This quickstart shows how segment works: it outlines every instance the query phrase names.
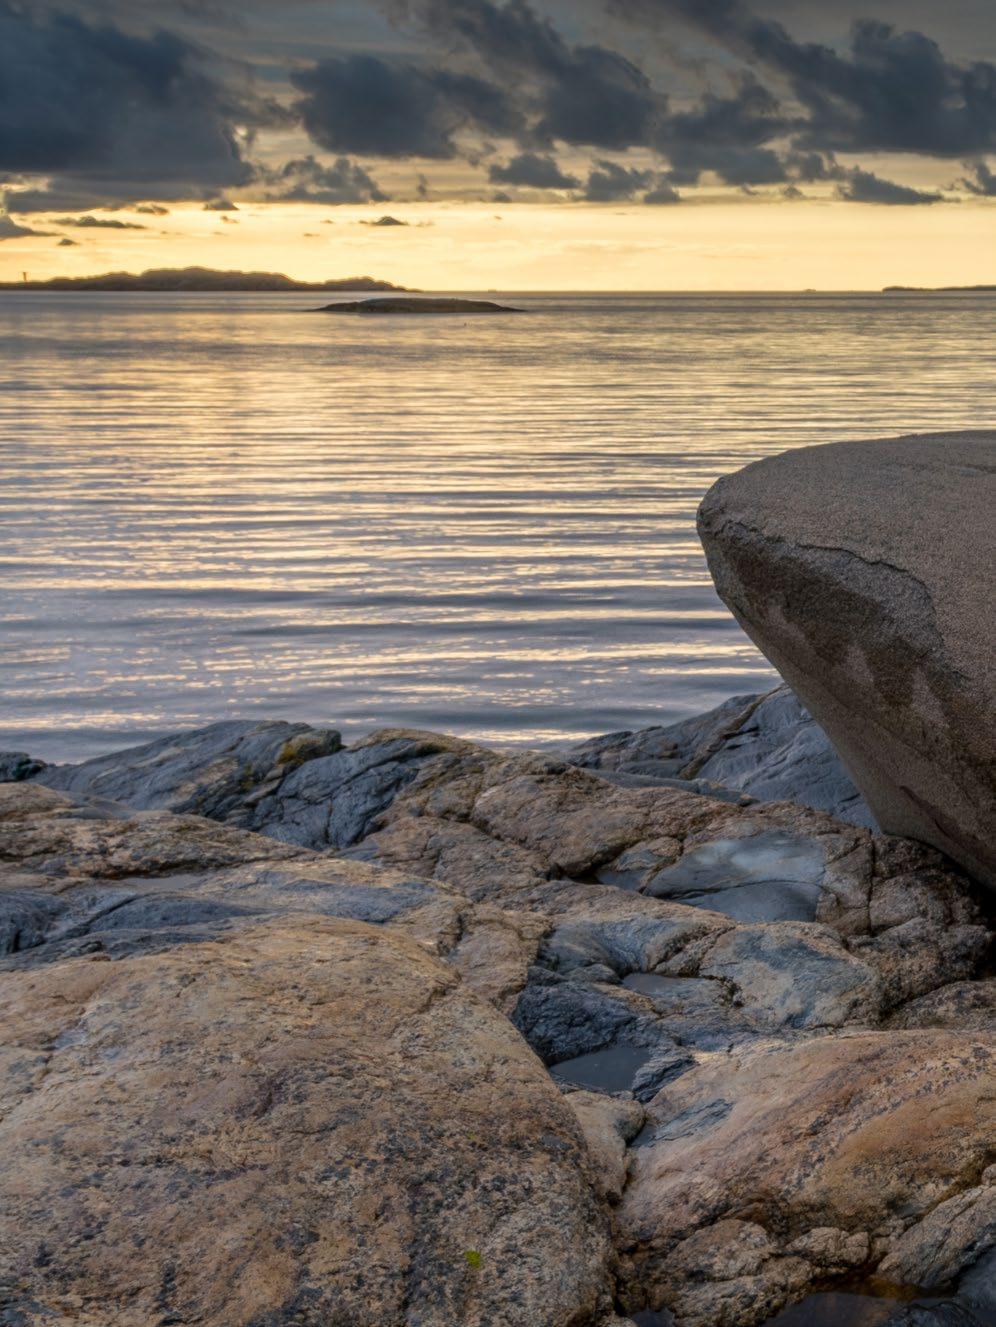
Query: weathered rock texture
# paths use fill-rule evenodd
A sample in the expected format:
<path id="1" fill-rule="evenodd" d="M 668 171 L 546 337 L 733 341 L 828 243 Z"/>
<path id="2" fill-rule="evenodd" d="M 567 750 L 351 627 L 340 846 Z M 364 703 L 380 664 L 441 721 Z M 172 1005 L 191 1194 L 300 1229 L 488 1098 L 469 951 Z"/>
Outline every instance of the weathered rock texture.
<path id="1" fill-rule="evenodd" d="M 734 800 L 791 801 L 823 811 L 848 822 L 875 828 L 871 813 L 846 771 L 829 740 L 788 687 L 783 685 L 768 693 L 734 697 L 707 713 L 675 724 L 607 735 L 584 742 L 567 755 L 571 762 L 633 786 L 657 782 Z M 741 800 L 732 793 L 747 794 Z"/>
<path id="2" fill-rule="evenodd" d="M 827 731 L 884 829 L 933 843 L 996 888 L 996 619 L 991 598 L 996 554 L 996 433 L 961 433 L 805 448 L 759 462 L 715 484 L 700 508 L 699 529 L 717 588 L 738 619 Z"/>
<path id="3" fill-rule="evenodd" d="M 947 1032 L 889 1034 L 870 1033 L 818 1038 L 789 1046 L 766 1045 L 706 1061 L 661 1092 L 648 1109 L 663 1116 L 648 1145 L 638 1150 L 620 1221 L 632 1244 L 630 1284 L 653 1300 L 663 1298 L 686 1327 L 736 1327 L 761 1320 L 795 1290 L 823 1277 L 871 1270 L 897 1285 L 950 1285 L 993 1239 L 996 1169 L 986 1170 L 993 1142 L 996 1035 L 953 1037 Z"/>
<path id="4" fill-rule="evenodd" d="M 227 1236 L 239 1248 L 245 1226 L 317 1231 L 282 1282 L 254 1327 L 321 1320 L 340 1277 L 347 1306 L 369 1288 L 356 1262 L 330 1262 L 316 1212 L 411 1266 L 403 1300 L 372 1299 L 383 1322 L 422 1327 L 534 1321 L 600 1327 L 610 1307 L 673 1312 L 678 1327 L 752 1327 L 812 1291 L 877 1276 L 943 1293 L 984 1274 L 993 1132 L 991 930 L 973 885 L 936 852 L 787 802 L 736 804 L 662 781 L 633 782 L 542 755 L 508 755 L 435 734 L 390 730 L 343 749 L 335 735 L 297 725 L 223 725 L 0 788 L 0 920 L 12 993 L 45 1032 L 31 1055 L 55 1053 L 45 982 L 97 968 L 143 973 L 107 990 L 116 1059 L 130 1064 L 129 1017 L 154 1040 L 181 968 L 205 994 L 204 1019 L 177 1050 L 207 1083 L 218 1073 L 208 1011 L 217 1003 L 234 1074 L 263 1057 L 248 995 L 229 1013 L 230 965 L 265 988 L 259 1034 L 295 1048 L 325 1026 L 312 974 L 326 945 L 364 993 L 335 1003 L 344 1058 L 371 1047 L 351 1078 L 274 1055 L 315 1127 L 335 1132 L 340 1116 L 373 1121 L 356 1193 L 381 1166 L 398 1169 L 412 1225 L 389 1237 L 386 1208 L 332 1209 L 300 1186 L 278 1212 L 273 1195 L 246 1196 Z M 119 1184 L 117 1111 L 144 1148 L 143 1120 L 156 1119 L 154 1063 L 132 1098 L 115 1095 L 109 1069 L 76 1051 L 70 1022 L 65 1093 L 97 1074 L 110 1114 L 94 1114 L 101 1174 Z M 444 1207 L 452 1184 L 455 1210 L 482 1229 L 515 1231 L 493 1245 L 507 1265 L 477 1300 L 464 1299 L 464 1274 L 437 1287 L 455 1230 Z M 243 1155 L 268 1181 L 314 1156 L 305 1126 L 267 1109 L 274 1170 L 252 1150 Z M 70 1295 L 89 1294 L 91 1266 L 117 1287 L 117 1263 L 96 1236 L 63 1257 Z M 17 1309 L 64 1282 L 19 1260 Z M 464 1195 L 469 1136 L 497 1141 L 471 1197 Z M 19 1250 L 51 1221 L 40 1200 L 16 1211 Z M 493 1026 L 514 1086 L 502 1104 L 503 1066 L 483 1059 Z M 453 1110 L 453 1133 L 438 1132 L 455 1096 L 465 1093 L 480 1127 Z M 143 1267 L 155 1281 L 171 1243 L 165 1233 Z M 540 1210 L 531 1226 L 516 1205 L 531 1182 Z M 982 1320 L 964 1295 L 950 1311 L 972 1327 Z M 357 1079 L 386 1065 L 376 1095 Z M 391 965 L 382 1014 L 376 971 Z M 199 1307 L 210 1277 L 182 1293 Z M 444 984 L 427 1008 L 415 990 Z M 195 1207 L 222 1220 L 195 1186 Z M 558 1265 L 582 1224 L 587 1238 Z M 618 1261 L 607 1258 L 604 1232 L 610 1227 Z M 45 1178 L 51 1204 L 70 1202 Z M 406 1000 L 419 1032 L 399 1021 Z"/>
<path id="5" fill-rule="evenodd" d="M 113 1327 L 192 1322 L 228 1327 L 294 1324 L 575 1324 L 600 1322 L 607 1307 L 606 1232 L 576 1117 L 512 1025 L 458 974 L 483 956 L 500 915 L 485 916 L 449 891 L 354 863 L 338 863 L 198 819 L 156 813 L 115 820 L 46 789 L 21 784 L 3 786 L 0 913 L 6 916 L 6 959 L 0 961 L 0 1151 L 0 1320 L 23 1325 L 86 1324 Z M 512 950 L 534 953 L 536 943 L 511 926 Z"/>

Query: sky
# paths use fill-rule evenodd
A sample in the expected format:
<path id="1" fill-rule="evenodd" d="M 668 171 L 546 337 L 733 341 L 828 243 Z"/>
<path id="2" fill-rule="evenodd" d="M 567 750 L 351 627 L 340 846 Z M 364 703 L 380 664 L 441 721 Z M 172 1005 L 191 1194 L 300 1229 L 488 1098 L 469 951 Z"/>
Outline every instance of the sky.
<path id="1" fill-rule="evenodd" d="M 284 272 L 306 280 L 367 274 L 428 290 L 877 289 L 883 285 L 996 284 L 996 25 L 984 0 L 693 0 L 73 0 L 0 0 L 0 280 L 189 265 Z"/>

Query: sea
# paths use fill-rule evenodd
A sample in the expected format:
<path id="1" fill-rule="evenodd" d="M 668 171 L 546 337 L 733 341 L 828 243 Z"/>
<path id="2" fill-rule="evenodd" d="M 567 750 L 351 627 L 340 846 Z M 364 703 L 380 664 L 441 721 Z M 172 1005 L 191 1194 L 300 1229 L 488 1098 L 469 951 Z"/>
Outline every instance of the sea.
<path id="1" fill-rule="evenodd" d="M 0 293 L 0 749 L 26 750 L 49 761 L 78 760 L 184 728 L 230 718 L 282 718 L 338 727 L 349 741 L 382 726 L 408 725 L 464 735 L 501 746 L 559 747 L 597 733 L 670 722 L 778 680 L 714 593 L 695 528 L 696 505 L 717 477 L 783 449 L 914 432 L 996 426 L 996 296 L 984 294 L 495 294 L 525 311 L 521 317 L 336 318 L 309 311 L 326 300 L 311 294 L 147 294 Z"/>

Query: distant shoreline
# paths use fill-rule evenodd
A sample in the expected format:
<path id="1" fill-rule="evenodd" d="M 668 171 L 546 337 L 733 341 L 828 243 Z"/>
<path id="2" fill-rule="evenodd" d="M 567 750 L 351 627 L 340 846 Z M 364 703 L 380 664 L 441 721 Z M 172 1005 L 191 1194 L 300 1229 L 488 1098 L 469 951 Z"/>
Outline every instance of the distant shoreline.
<path id="1" fill-rule="evenodd" d="M 366 276 L 331 279 L 320 282 L 299 281 L 278 273 L 227 271 L 196 267 L 178 269 L 149 269 L 139 274 L 114 272 L 85 277 L 58 277 L 34 281 L 0 282 L 0 291 L 99 291 L 129 293 L 239 293 L 314 293 L 344 291 L 404 292 L 409 288 L 387 281 Z"/>
<path id="2" fill-rule="evenodd" d="M 996 284 L 979 284 L 977 285 L 957 285 L 934 287 L 926 287 L 899 285 L 886 286 L 881 293 L 996 293 Z"/>

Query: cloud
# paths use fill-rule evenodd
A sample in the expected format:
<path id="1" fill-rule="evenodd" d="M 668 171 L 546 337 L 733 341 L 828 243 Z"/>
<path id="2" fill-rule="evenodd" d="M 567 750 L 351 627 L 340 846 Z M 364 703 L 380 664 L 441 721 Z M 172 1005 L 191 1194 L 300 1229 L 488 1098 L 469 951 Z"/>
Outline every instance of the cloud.
<path id="1" fill-rule="evenodd" d="M 848 201 L 892 205 L 921 205 L 938 203 L 944 200 L 941 194 L 922 191 L 883 179 L 858 166 L 844 172 L 837 190 L 839 197 Z"/>
<path id="2" fill-rule="evenodd" d="M 693 185 L 707 171 L 714 173 L 723 183 L 737 186 L 779 183 L 786 179 L 786 169 L 781 155 L 766 144 L 783 136 L 790 126 L 777 98 L 752 76 L 746 76 L 734 94 L 721 97 L 706 93 L 697 107 L 665 116 L 656 131 L 654 147 L 669 158 L 673 180 Z"/>
<path id="3" fill-rule="evenodd" d="M 847 48 L 843 53 L 822 43 L 796 40 L 780 22 L 758 16 L 741 0 L 606 0 L 613 11 L 642 26 L 676 15 L 702 30 L 728 51 L 782 81 L 797 105 L 794 121 L 785 123 L 798 147 L 834 152 L 900 152 L 946 157 L 970 155 L 996 146 L 996 65 L 987 61 L 958 62 L 946 56 L 936 41 L 917 31 L 901 31 L 889 23 L 863 18 L 853 23 Z"/>
<path id="4" fill-rule="evenodd" d="M 579 182 L 575 177 L 565 174 L 552 157 L 527 152 L 519 154 L 506 163 L 492 165 L 489 170 L 490 182 L 543 189 L 571 189 L 579 187 Z"/>
<path id="5" fill-rule="evenodd" d="M 631 168 L 626 168 L 609 160 L 599 160 L 594 163 L 589 173 L 584 193 L 585 200 L 593 202 L 604 202 L 617 201 L 631 198 L 636 192 L 649 186 L 652 179 L 652 172 Z"/>
<path id="6" fill-rule="evenodd" d="M 236 204 L 224 197 L 216 197 L 205 202 L 203 206 L 203 210 L 217 212 L 230 212 L 239 210 Z"/>
<path id="7" fill-rule="evenodd" d="M 387 196 L 381 190 L 374 179 L 363 167 L 342 155 L 328 165 L 324 165 L 312 155 L 287 161 L 280 169 L 268 173 L 269 189 L 266 196 L 272 200 L 311 202 L 330 205 L 386 201 Z"/>
<path id="8" fill-rule="evenodd" d="M 508 95 L 497 85 L 471 75 L 435 68 L 425 70 L 408 63 L 386 60 L 374 55 L 350 55 L 322 60 L 310 68 L 292 72 L 290 81 L 302 95 L 294 107 L 312 140 L 327 151 L 398 158 L 415 157 L 446 159 L 457 155 L 456 134 L 471 129 L 514 137 L 524 126 Z"/>
<path id="9" fill-rule="evenodd" d="M 83 228 L 96 228 L 122 230 L 144 230 L 148 228 L 140 223 L 127 222 L 114 218 L 97 217 L 88 214 L 81 216 L 63 216 L 55 219 L 54 224 L 65 226 Z"/>
<path id="10" fill-rule="evenodd" d="M 401 8 L 446 44 L 457 42 L 506 86 L 515 88 L 522 119 L 530 125 L 528 134 L 519 134 L 520 141 L 557 142 L 620 150 L 647 141 L 654 121 L 662 111 L 662 101 L 644 72 L 624 55 L 598 44 L 568 44 L 547 18 L 538 14 L 526 0 L 508 0 L 500 6 L 488 0 L 410 0 Z"/>
<path id="11" fill-rule="evenodd" d="M 644 195 L 643 203 L 653 205 L 669 205 L 681 202 L 681 194 L 666 180 L 661 180 Z"/>
<path id="12" fill-rule="evenodd" d="M 77 247 L 78 242 L 68 237 L 63 236 L 58 242 L 56 247 Z"/>
<path id="13" fill-rule="evenodd" d="M 971 177 L 962 179 L 959 184 L 969 192 L 978 196 L 987 197 L 996 197 L 996 175 L 986 163 L 981 161 L 974 163 L 967 163 L 965 167 L 974 173 Z"/>
<path id="14" fill-rule="evenodd" d="M 0 217 L 0 241 L 31 237 L 47 236 L 50 233 L 22 226 L 15 222 L 6 212 L 1 212 Z"/>
<path id="15" fill-rule="evenodd" d="M 222 78 L 211 54 L 169 31 L 138 37 L 108 23 L 96 27 L 66 12 L 0 0 L 0 171 L 46 175 L 55 180 L 55 194 L 67 179 L 75 190 L 99 199 L 146 195 L 180 197 L 247 182 L 252 175 L 237 126 L 257 126 L 278 113 L 230 77 Z"/>
<path id="16" fill-rule="evenodd" d="M 134 210 L 138 213 L 159 216 L 169 215 L 170 209 L 159 204 L 153 203 L 140 203 L 136 205 Z"/>
<path id="17" fill-rule="evenodd" d="M 398 227 L 407 226 L 411 223 L 399 219 L 389 215 L 385 215 L 373 221 L 361 221 L 360 224 L 367 226 L 378 228 L 387 227 Z"/>

